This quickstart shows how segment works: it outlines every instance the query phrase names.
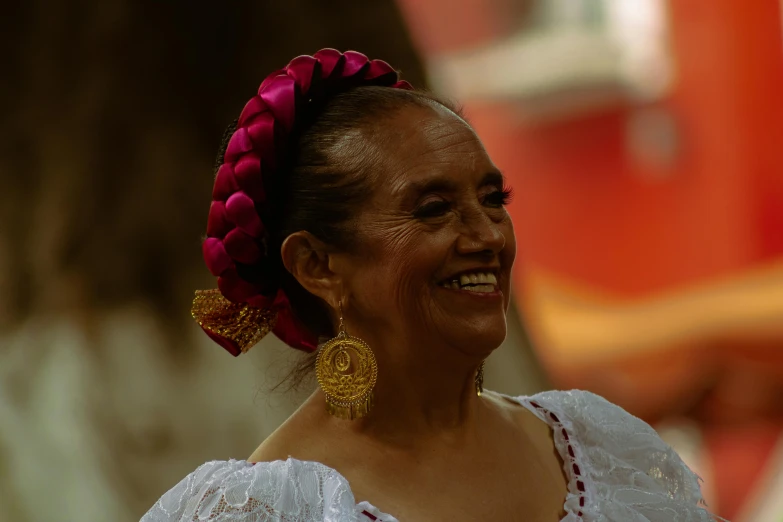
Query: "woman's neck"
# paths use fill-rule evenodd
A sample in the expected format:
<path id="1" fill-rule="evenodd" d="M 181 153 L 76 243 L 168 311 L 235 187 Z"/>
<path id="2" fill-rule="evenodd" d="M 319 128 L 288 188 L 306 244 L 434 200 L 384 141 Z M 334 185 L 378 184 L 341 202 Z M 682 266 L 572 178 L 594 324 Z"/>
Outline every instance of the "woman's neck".
<path id="1" fill-rule="evenodd" d="M 346 428 L 393 443 L 406 445 L 433 436 L 458 436 L 469 432 L 474 427 L 483 403 L 477 395 L 475 377 L 482 359 L 478 356 L 471 356 L 460 353 L 449 347 L 415 346 L 411 343 L 397 343 L 393 346 L 382 346 L 378 340 L 368 339 L 378 361 L 378 377 L 374 392 L 374 405 L 370 413 L 364 418 L 346 422 Z M 321 393 L 320 400 L 326 400 Z"/>
<path id="2" fill-rule="evenodd" d="M 379 382 L 376 388 L 375 405 L 372 412 L 361 424 L 360 429 L 367 432 L 382 433 L 404 440 L 410 437 L 464 432 L 474 424 L 480 405 L 480 399 L 477 395 L 474 380 L 475 371 L 466 371 L 461 375 L 446 379 L 423 373 L 400 372 L 396 375 L 388 371 L 381 374 L 388 384 Z"/>

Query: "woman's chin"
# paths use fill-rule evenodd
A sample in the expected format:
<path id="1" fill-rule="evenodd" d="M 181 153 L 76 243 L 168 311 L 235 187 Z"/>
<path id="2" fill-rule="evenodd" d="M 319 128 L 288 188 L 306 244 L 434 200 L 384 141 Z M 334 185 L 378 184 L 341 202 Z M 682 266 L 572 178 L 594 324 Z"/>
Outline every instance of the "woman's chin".
<path id="1" fill-rule="evenodd" d="M 506 323 L 504 317 L 502 320 L 484 321 L 462 321 L 444 329 L 444 337 L 446 337 L 448 344 L 459 347 L 459 351 L 465 354 L 470 354 L 479 356 L 484 358 L 501 345 L 506 336 Z"/>

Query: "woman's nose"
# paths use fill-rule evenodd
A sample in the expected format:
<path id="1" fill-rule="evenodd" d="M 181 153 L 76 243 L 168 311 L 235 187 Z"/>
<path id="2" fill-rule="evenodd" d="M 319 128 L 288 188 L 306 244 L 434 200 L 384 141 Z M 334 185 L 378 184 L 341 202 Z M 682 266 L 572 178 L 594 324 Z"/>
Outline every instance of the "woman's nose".
<path id="1" fill-rule="evenodd" d="M 457 249 L 459 253 L 467 254 L 485 251 L 495 254 L 499 253 L 505 246 L 506 241 L 498 223 L 495 223 L 485 212 L 477 212 L 475 215 L 467 216 L 463 219 L 464 226 L 457 242 Z"/>

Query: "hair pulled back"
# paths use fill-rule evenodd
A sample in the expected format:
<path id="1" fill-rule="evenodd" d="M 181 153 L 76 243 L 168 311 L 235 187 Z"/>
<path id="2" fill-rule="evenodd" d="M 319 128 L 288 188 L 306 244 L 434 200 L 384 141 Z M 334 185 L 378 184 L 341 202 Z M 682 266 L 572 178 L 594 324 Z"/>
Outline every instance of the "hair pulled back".
<path id="1" fill-rule="evenodd" d="M 255 205 L 267 231 L 267 255 L 261 262 L 251 265 L 236 264 L 239 275 L 247 281 L 277 281 L 287 296 L 293 313 L 311 333 L 318 337 L 329 337 L 335 334 L 327 305 L 319 298 L 304 289 L 284 267 L 281 256 L 281 244 L 292 233 L 304 230 L 333 247 L 345 251 L 355 251 L 360 248 L 354 216 L 373 191 L 372 174 L 383 168 L 382 160 L 368 141 L 391 117 L 406 107 L 428 107 L 439 104 L 455 112 L 459 112 L 452 104 L 430 93 L 379 86 L 359 86 L 336 94 L 309 107 L 305 114 L 297 116 L 297 131 L 288 144 L 285 161 L 274 177 L 263 180 L 267 197 L 265 205 Z M 225 154 L 229 139 L 237 127 L 235 122 L 225 132 L 217 159 L 216 170 Z"/>

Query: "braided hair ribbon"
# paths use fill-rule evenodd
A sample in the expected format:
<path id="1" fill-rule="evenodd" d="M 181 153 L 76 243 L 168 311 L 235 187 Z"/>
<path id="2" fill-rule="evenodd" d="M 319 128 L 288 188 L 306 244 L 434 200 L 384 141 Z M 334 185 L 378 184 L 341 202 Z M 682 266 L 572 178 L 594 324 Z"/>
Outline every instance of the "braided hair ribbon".
<path id="1" fill-rule="evenodd" d="M 212 275 L 218 277 L 218 289 L 197 291 L 191 314 L 208 336 L 235 356 L 248 350 L 271 331 L 289 346 L 306 351 L 315 351 L 318 340 L 294 314 L 287 296 L 272 272 L 265 278 L 263 268 L 268 255 L 266 229 L 261 217 L 267 207 L 264 179 L 282 175 L 286 147 L 299 122 L 297 118 L 311 102 L 322 102 L 337 93 L 355 87 L 369 85 L 413 89 L 408 82 L 400 81 L 397 71 L 384 61 L 370 60 L 363 54 L 352 51 L 342 53 L 333 49 L 322 49 L 312 56 L 304 55 L 293 59 L 286 67 L 267 76 L 261 84 L 256 95 L 248 101 L 241 113 L 215 178 L 205 240 L 202 245 L 204 259 Z M 241 267 L 259 267 L 252 280 L 243 277 Z"/>

